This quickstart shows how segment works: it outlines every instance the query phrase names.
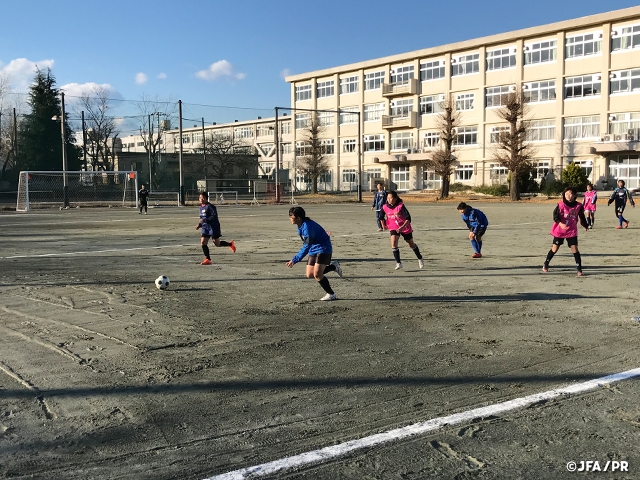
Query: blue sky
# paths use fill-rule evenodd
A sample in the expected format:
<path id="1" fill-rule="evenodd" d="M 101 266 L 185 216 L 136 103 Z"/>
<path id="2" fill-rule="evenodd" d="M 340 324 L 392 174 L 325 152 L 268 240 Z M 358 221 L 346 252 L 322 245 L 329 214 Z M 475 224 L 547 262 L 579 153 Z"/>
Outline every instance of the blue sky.
<path id="1" fill-rule="evenodd" d="M 499 0 L 438 2 L 423 0 L 325 0 L 317 3 L 300 0 L 179 0 L 129 1 L 61 0 L 2 0 L 0 30 L 0 74 L 9 75 L 14 92 L 26 92 L 36 64 L 42 68 L 49 67 L 70 99 L 96 84 L 112 90 L 112 98 L 122 100 L 114 111 L 122 115 L 131 114 L 134 103 L 143 95 L 185 101 L 184 116 L 220 122 L 272 116 L 274 106 L 290 106 L 290 88 L 282 76 L 311 71 L 444 44 L 634 6 L 635 0 L 541 0 L 525 2 Z"/>

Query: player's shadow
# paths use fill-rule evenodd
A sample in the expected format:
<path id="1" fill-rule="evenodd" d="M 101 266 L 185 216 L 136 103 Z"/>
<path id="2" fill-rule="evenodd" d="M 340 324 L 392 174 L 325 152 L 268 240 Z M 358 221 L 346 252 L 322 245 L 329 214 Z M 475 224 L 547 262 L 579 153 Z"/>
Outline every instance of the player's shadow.
<path id="1" fill-rule="evenodd" d="M 393 297 L 387 297 L 379 299 L 380 302 L 391 301 L 395 302 L 400 301 L 429 302 L 435 303 L 442 302 L 463 303 L 486 302 L 509 302 L 532 301 L 546 301 L 565 300 L 590 299 L 613 298 L 608 296 L 599 296 L 574 294 L 531 292 L 525 293 L 508 294 L 490 295 L 474 295 L 452 296 L 411 296 L 403 297 L 399 296 Z"/>

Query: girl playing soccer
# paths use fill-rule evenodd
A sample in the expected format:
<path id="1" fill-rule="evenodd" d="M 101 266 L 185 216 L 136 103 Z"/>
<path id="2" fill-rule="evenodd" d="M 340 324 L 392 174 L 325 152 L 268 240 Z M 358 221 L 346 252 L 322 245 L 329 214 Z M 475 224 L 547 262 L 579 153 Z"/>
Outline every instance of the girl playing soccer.
<path id="1" fill-rule="evenodd" d="M 597 197 L 597 192 L 593 189 L 593 185 L 590 183 L 588 183 L 586 189 L 583 200 L 583 205 L 588 226 L 589 229 L 593 229 L 594 224 L 595 220 L 595 216 Z"/>
<path id="2" fill-rule="evenodd" d="M 412 234 L 413 230 L 411 224 L 411 216 L 400 198 L 395 191 L 390 191 L 387 196 L 387 203 L 382 207 L 385 215 L 387 229 L 390 231 L 391 245 L 394 258 L 396 262 L 396 270 L 403 268 L 398 247 L 399 236 L 401 235 L 413 251 L 418 259 L 419 268 L 422 269 L 424 266 L 423 258 L 418 247 L 414 242 Z"/>
<path id="3" fill-rule="evenodd" d="M 195 229 L 201 229 L 201 245 L 205 258 L 200 265 L 212 265 L 208 244 L 209 239 L 212 237 L 216 247 L 227 246 L 235 253 L 236 249 L 234 241 L 228 242 L 220 240 L 221 234 L 221 230 L 216 207 L 208 202 L 208 192 L 203 192 L 199 194 L 200 208 L 200 220 Z"/>
<path id="4" fill-rule="evenodd" d="M 578 218 L 583 227 L 588 230 L 583 206 L 576 201 L 577 195 L 575 187 L 566 187 L 563 193 L 563 197 L 562 201 L 558 203 L 553 213 L 554 223 L 549 234 L 553 235 L 553 243 L 551 249 L 548 253 L 542 269 L 544 273 L 548 272 L 549 264 L 552 258 L 566 239 L 575 259 L 578 276 L 582 276 L 581 256 L 578 250 Z"/>
<path id="5" fill-rule="evenodd" d="M 289 213 L 289 218 L 292 224 L 298 226 L 298 233 L 303 242 L 303 245 L 299 252 L 285 265 L 291 268 L 308 254 L 309 255 L 306 269 L 306 274 L 307 278 L 315 278 L 327 294 L 319 300 L 326 301 L 330 301 L 337 300 L 337 296 L 332 289 L 327 278 L 323 275 L 331 271 L 336 271 L 339 277 L 342 277 L 342 269 L 337 261 L 331 261 L 332 249 L 330 238 L 326 231 L 317 223 L 308 218 L 304 209 L 298 206 L 290 208 Z"/>
<path id="6" fill-rule="evenodd" d="M 609 205 L 613 202 L 615 202 L 615 213 L 619 221 L 619 225 L 615 229 L 621 229 L 624 222 L 624 228 L 628 228 L 629 222 L 622 216 L 628 199 L 632 206 L 632 207 L 636 207 L 630 191 L 626 189 L 624 180 L 618 180 L 618 185 L 610 197 L 607 205 Z"/>
<path id="7" fill-rule="evenodd" d="M 478 209 L 473 208 L 462 201 L 457 207 L 457 209 L 462 216 L 462 219 L 469 229 L 469 239 L 474 250 L 473 258 L 481 258 L 482 238 L 488 226 L 488 221 L 486 215 Z"/>

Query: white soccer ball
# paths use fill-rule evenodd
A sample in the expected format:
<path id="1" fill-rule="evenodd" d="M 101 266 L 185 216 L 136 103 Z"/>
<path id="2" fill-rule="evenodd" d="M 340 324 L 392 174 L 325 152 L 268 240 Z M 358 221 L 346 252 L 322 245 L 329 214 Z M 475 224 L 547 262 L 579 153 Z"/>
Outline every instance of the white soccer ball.
<path id="1" fill-rule="evenodd" d="M 169 277 L 162 275 L 155 280 L 155 284 L 157 288 L 161 290 L 165 290 L 169 287 L 170 283 Z"/>

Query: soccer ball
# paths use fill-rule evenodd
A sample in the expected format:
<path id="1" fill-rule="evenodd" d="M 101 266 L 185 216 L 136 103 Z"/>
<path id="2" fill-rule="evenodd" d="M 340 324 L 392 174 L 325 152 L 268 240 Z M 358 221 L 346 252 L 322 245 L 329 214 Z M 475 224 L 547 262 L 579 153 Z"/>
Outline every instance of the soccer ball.
<path id="1" fill-rule="evenodd" d="M 155 284 L 157 288 L 161 290 L 165 290 L 169 287 L 170 283 L 169 277 L 162 275 L 155 280 Z"/>

